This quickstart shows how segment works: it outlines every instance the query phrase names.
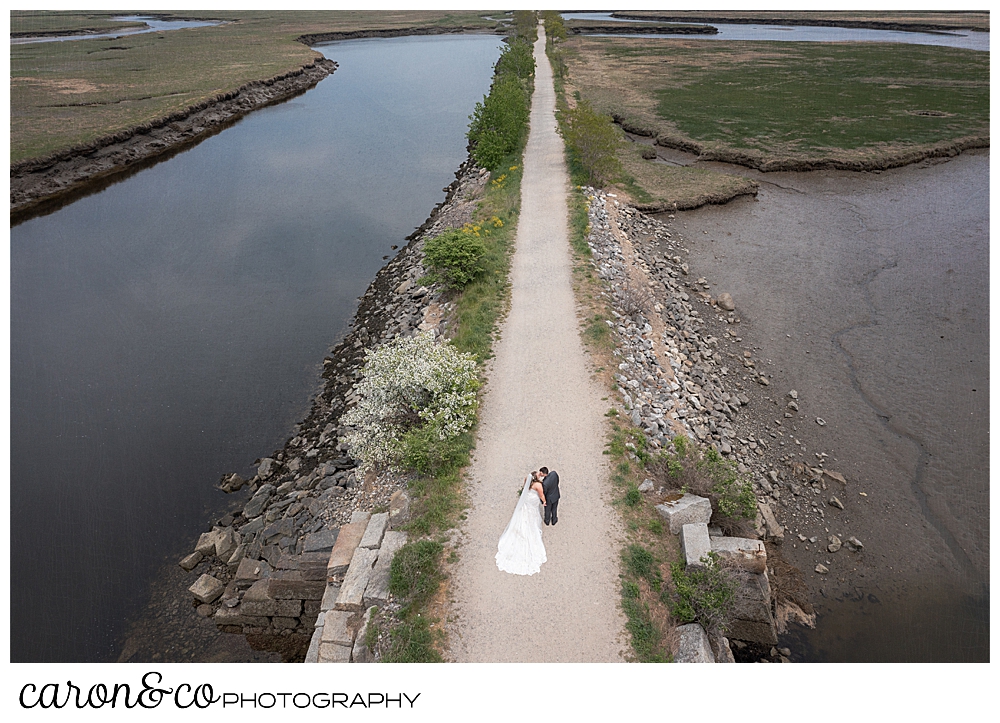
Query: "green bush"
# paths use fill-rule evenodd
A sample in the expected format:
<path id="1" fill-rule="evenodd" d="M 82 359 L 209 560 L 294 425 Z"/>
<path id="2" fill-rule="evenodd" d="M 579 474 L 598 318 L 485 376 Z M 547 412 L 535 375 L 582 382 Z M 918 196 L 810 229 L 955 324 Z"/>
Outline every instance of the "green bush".
<path id="1" fill-rule="evenodd" d="M 533 11 L 518 10 L 513 12 L 514 27 L 515 33 L 518 38 L 533 42 L 537 37 L 537 14 Z"/>
<path id="2" fill-rule="evenodd" d="M 468 465 L 469 451 L 471 447 L 471 435 L 467 433 L 442 440 L 436 429 L 428 425 L 411 429 L 402 437 L 402 464 L 405 468 L 412 469 L 421 474 L 436 476 L 444 472 Z"/>
<path id="3" fill-rule="evenodd" d="M 671 576 L 674 589 L 674 597 L 670 602 L 671 615 L 681 624 L 697 622 L 710 634 L 725 632 L 735 605 L 738 583 L 725 568 L 720 565 L 717 554 L 711 551 L 703 560 L 706 564 L 702 567 L 694 567 L 688 570 L 682 561 L 671 563 Z"/>
<path id="4" fill-rule="evenodd" d="M 486 246 L 478 235 L 470 230 L 460 229 L 451 229 L 426 241 L 424 245 L 424 267 L 429 270 L 434 281 L 440 281 L 452 288 L 462 288 L 484 271 L 483 258 L 486 252 Z"/>
<path id="5" fill-rule="evenodd" d="M 477 103 L 471 120 L 468 138 L 475 146 L 472 154 L 478 165 L 492 171 L 498 169 L 505 160 L 517 150 L 526 131 L 529 114 L 529 101 L 527 92 L 521 80 L 514 75 L 508 74 L 496 78 L 489 94 L 482 103 Z"/>
<path id="6" fill-rule="evenodd" d="M 515 39 L 510 41 L 495 65 L 495 75 L 499 77 L 509 75 L 525 80 L 533 76 L 535 71 L 535 63 L 532 45 L 525 40 Z"/>
<path id="7" fill-rule="evenodd" d="M 642 496 L 637 487 L 633 482 L 629 486 L 626 492 L 625 499 L 625 503 L 630 507 L 636 507 L 642 502 Z"/>
<path id="8" fill-rule="evenodd" d="M 582 175 L 586 184 L 601 187 L 618 179 L 623 171 L 621 163 L 617 155 L 621 142 L 621 137 L 610 117 L 597 113 L 586 100 L 580 100 L 575 108 L 564 112 L 563 134 L 570 150 L 574 165 Z"/>
<path id="9" fill-rule="evenodd" d="M 704 453 L 702 459 L 698 464 L 699 470 L 708 476 L 712 484 L 711 490 L 715 499 L 717 511 L 724 517 L 748 519 L 754 517 L 756 510 L 756 500 L 750 479 L 739 474 L 734 462 L 722 458 L 714 448 L 709 448 Z"/>

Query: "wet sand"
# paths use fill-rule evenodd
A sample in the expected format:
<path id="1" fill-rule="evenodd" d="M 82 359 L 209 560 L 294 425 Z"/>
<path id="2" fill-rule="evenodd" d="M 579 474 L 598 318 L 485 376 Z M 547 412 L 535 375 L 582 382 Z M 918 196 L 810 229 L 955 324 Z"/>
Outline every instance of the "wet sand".
<path id="1" fill-rule="evenodd" d="M 713 283 L 713 293 L 729 291 L 743 320 L 743 346 L 765 360 L 774 401 L 795 388 L 802 411 L 791 429 L 806 449 L 802 461 L 816 463 L 815 453 L 828 452 L 827 468 L 844 473 L 848 486 L 834 490 L 847 509 L 825 508 L 825 520 L 778 506 L 787 527 L 785 554 L 804 572 L 819 614 L 817 630 L 792 635 L 802 659 L 832 661 L 968 661 L 989 659 L 989 151 L 976 152 L 881 173 L 820 172 L 765 174 L 722 164 L 698 164 L 754 178 L 762 184 L 758 197 L 678 214 L 676 223 L 690 242 L 692 277 L 705 276 Z M 859 556 L 825 551 L 829 534 L 859 537 L 866 547 Z M 812 572 L 819 562 L 831 569 L 827 576 Z M 796 534 L 820 538 L 817 544 L 802 543 Z"/>

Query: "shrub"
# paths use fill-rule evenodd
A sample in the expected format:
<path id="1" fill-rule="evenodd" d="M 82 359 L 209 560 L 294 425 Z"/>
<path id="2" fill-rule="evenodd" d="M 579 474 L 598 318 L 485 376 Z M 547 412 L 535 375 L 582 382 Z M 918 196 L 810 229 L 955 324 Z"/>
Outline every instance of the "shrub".
<path id="1" fill-rule="evenodd" d="M 410 337 L 399 337 L 367 352 L 362 379 L 355 388 L 361 398 L 357 405 L 342 416 L 340 422 L 350 430 L 340 440 L 347 445 L 350 455 L 358 461 L 361 471 L 392 466 L 399 462 L 404 452 L 403 437 L 408 431 L 425 426 L 424 435 L 433 435 L 442 442 L 456 437 L 472 427 L 478 405 L 477 392 L 480 386 L 475 359 L 471 355 L 459 352 L 448 342 L 435 343 L 433 332 L 426 332 Z"/>
<path id="2" fill-rule="evenodd" d="M 630 507 L 636 507 L 642 502 L 642 496 L 635 484 L 634 483 L 629 485 L 625 497 L 625 503 Z"/>
<path id="3" fill-rule="evenodd" d="M 698 464 L 699 470 L 706 474 L 712 484 L 711 491 L 718 513 L 725 517 L 750 519 L 756 514 L 756 500 L 750 480 L 739 474 L 734 462 L 722 458 L 714 448 L 709 448 L 704 453 L 702 459 Z"/>
<path id="4" fill-rule="evenodd" d="M 622 174 L 622 166 L 617 154 L 621 141 L 619 134 L 610 117 L 595 112 L 588 101 L 581 100 L 573 110 L 565 111 L 563 130 L 565 139 L 576 162 L 588 185 L 600 187 L 612 182 Z"/>
<path id="5" fill-rule="evenodd" d="M 721 565 L 715 552 L 710 552 L 707 558 L 702 558 L 706 565 L 688 570 L 682 562 L 671 563 L 671 575 L 675 596 L 670 605 L 672 615 L 680 624 L 698 622 L 710 634 L 725 633 L 735 606 L 739 583 L 728 570 Z"/>
<path id="6" fill-rule="evenodd" d="M 531 44 L 524 39 L 512 39 L 509 43 L 495 65 L 495 76 L 512 75 L 520 79 L 525 80 L 533 76 L 535 71 L 535 61 Z"/>
<path id="7" fill-rule="evenodd" d="M 440 281 L 449 287 L 458 288 L 465 286 L 483 271 L 483 257 L 487 250 L 481 238 L 471 229 L 451 229 L 439 235 L 427 240 L 424 245 L 424 267 L 430 271 L 433 280 Z"/>
<path id="8" fill-rule="evenodd" d="M 521 80 L 513 74 L 506 74 L 495 79 L 489 95 L 485 97 L 482 103 L 477 103 L 471 120 L 468 138 L 475 147 L 472 156 L 481 167 L 495 171 L 519 146 L 526 130 L 529 115 L 528 94 Z"/>

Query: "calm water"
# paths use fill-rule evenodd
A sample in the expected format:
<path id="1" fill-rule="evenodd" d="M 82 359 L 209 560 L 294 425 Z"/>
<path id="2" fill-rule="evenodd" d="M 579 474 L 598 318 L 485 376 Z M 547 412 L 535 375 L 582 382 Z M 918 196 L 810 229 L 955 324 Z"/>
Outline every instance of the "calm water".
<path id="1" fill-rule="evenodd" d="M 11 44 L 24 44 L 46 42 L 54 42 L 87 39 L 105 39 L 157 31 L 162 32 L 186 28 L 193 28 L 220 25 L 222 21 L 165 20 L 144 16 L 116 16 L 111 20 L 120 21 L 141 21 L 146 24 L 146 28 L 130 27 L 110 33 L 96 34 L 55 36 L 40 38 L 11 38 Z"/>
<path id="2" fill-rule="evenodd" d="M 186 552 L 224 497 L 212 487 L 224 472 L 250 473 L 251 462 L 277 448 L 307 409 L 325 352 L 346 328 L 357 300 L 391 249 L 424 220 L 465 156 L 468 116 L 488 89 L 501 39 L 483 35 L 347 41 L 318 48 L 341 67 L 299 99 L 256 112 L 194 148 L 63 209 L 11 229 L 11 661 L 98 661 L 115 659 L 115 641 L 147 596 L 149 578 L 165 554 Z"/>
<path id="3" fill-rule="evenodd" d="M 637 35 L 628 37 L 681 37 L 712 40 L 737 41 L 847 42 L 883 42 L 946 46 L 989 52 L 989 33 L 960 30 L 946 33 L 926 33 L 853 28 L 801 26 L 784 26 L 759 24 L 730 24 L 713 22 L 700 24 L 710 24 L 719 30 L 715 35 L 691 36 Z M 608 13 L 563 13 L 564 19 L 577 19 L 598 22 L 646 22 L 613 17 Z"/>

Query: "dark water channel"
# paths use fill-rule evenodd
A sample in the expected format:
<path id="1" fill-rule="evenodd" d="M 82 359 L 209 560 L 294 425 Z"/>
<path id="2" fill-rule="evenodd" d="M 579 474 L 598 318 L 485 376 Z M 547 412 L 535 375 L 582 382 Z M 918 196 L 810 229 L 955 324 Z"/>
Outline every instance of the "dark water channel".
<path id="1" fill-rule="evenodd" d="M 776 404 L 763 422 L 774 432 L 793 388 L 802 411 L 782 428 L 801 442 L 801 462 L 816 465 L 816 453 L 828 453 L 826 468 L 844 473 L 849 484 L 837 485 L 820 500 L 826 517 L 793 511 L 799 501 L 786 491 L 776 509 L 789 526 L 783 551 L 804 573 L 819 616 L 817 629 L 789 637 L 798 660 L 869 662 L 989 661 L 990 486 L 989 465 L 989 151 L 975 151 L 960 156 L 878 173 L 819 172 L 763 174 L 717 163 L 706 166 L 754 177 L 761 183 L 759 197 L 678 214 L 677 221 L 691 243 L 693 275 L 703 275 L 713 282 L 713 293 L 730 291 L 742 318 L 743 345 L 773 378 L 767 392 Z M 828 535 L 860 538 L 864 553 L 826 550 Z M 824 503 L 832 493 L 845 504 L 842 511 Z M 817 563 L 827 566 L 829 574 L 814 573 Z"/>
<path id="2" fill-rule="evenodd" d="M 487 91 L 501 42 L 497 36 L 476 35 L 347 41 L 318 48 L 341 66 L 303 97 L 253 113 L 234 126 L 179 155 L 53 213 L 10 230 L 11 322 L 11 660 L 64 662 L 113 660 L 125 625 L 147 599 L 151 576 L 166 556 L 185 553 L 225 499 L 213 486 L 224 472 L 249 474 L 253 461 L 277 448 L 307 409 L 325 352 L 345 329 L 360 296 L 388 253 L 424 220 L 465 156 L 468 114 Z"/>

